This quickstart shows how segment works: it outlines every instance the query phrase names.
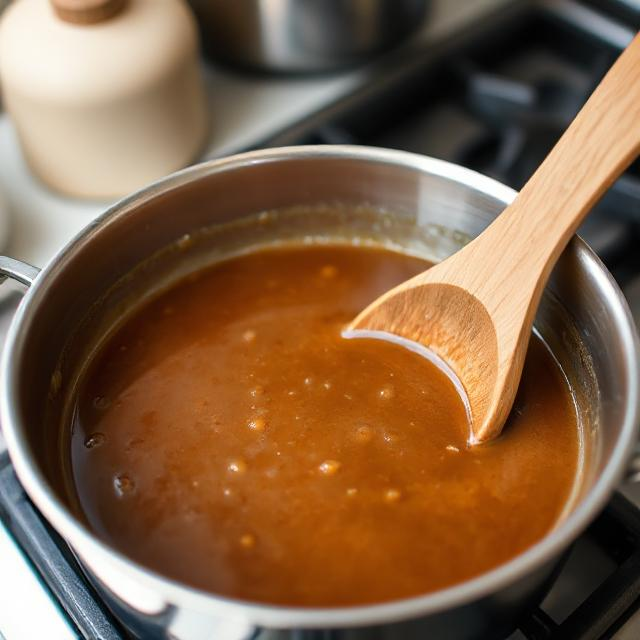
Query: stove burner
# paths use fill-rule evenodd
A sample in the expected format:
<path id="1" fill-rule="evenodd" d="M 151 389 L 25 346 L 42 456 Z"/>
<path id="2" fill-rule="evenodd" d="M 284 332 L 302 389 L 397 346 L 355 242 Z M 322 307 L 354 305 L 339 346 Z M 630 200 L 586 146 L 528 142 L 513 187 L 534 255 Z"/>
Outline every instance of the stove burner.
<path id="1" fill-rule="evenodd" d="M 486 124 L 486 129 L 461 145 L 454 157 L 455 161 L 507 183 L 519 189 L 543 160 L 572 120 L 616 57 L 607 51 L 600 54 L 588 70 L 588 82 L 584 83 L 578 78 L 572 83 L 552 75 L 544 75 L 530 82 L 479 69 L 471 60 L 465 59 L 457 64 L 453 71 L 461 78 L 464 86 L 464 104 L 471 114 Z M 627 173 L 613 185 L 596 209 L 640 223 L 640 164 L 636 163 Z"/>

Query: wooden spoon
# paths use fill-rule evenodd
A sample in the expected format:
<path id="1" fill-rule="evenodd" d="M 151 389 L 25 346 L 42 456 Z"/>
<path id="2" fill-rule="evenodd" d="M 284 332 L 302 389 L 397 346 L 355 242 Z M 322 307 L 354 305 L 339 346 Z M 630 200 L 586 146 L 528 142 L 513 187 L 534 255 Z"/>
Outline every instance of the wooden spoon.
<path id="1" fill-rule="evenodd" d="M 519 382 L 535 314 L 547 279 L 558 258 L 584 217 L 611 184 L 640 152 L 640 38 L 639 34 L 618 59 L 556 145 L 513 202 L 484 232 L 451 257 L 384 294 L 359 314 L 346 331 L 347 336 L 357 336 L 361 330 L 390 333 L 426 346 L 449 365 L 464 387 L 470 404 L 472 436 L 471 442 L 484 442 L 499 435 L 512 406 Z"/>

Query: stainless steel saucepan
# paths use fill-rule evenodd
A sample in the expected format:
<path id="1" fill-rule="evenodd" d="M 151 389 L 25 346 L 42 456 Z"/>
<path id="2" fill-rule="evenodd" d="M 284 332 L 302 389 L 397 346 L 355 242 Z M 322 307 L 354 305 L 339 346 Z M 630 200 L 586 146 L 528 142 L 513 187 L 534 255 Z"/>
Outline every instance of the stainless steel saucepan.
<path id="1" fill-rule="evenodd" d="M 536 320 L 537 329 L 553 350 L 576 392 L 576 404 L 584 429 L 584 463 L 574 499 L 564 519 L 544 539 L 508 563 L 465 583 L 423 596 L 371 606 L 307 609 L 265 605 L 217 597 L 164 578 L 126 557 L 97 538 L 64 498 L 60 448 L 66 446 L 56 426 L 84 362 L 117 318 L 159 286 L 161 280 L 213 260 L 232 245 L 239 250 L 248 242 L 232 223 L 251 214 L 264 221 L 262 241 L 303 236 L 365 236 L 403 246 L 438 261 L 480 232 L 514 196 L 514 191 L 479 174 L 445 162 L 402 152 L 361 147 L 328 146 L 287 148 L 253 152 L 196 166 L 168 177 L 118 203 L 71 241 L 42 271 L 6 258 L 0 262 L 0 272 L 29 286 L 12 323 L 2 360 L 1 421 L 13 464 L 28 494 L 51 524 L 65 538 L 108 601 L 128 618 L 156 627 L 159 637 L 198 640 L 218 638 L 316 638 L 322 629 L 335 638 L 475 638 L 482 634 L 506 632 L 528 606 L 540 599 L 564 552 L 603 508 L 625 472 L 636 440 L 639 411 L 638 341 L 631 316 L 621 292 L 598 258 L 578 237 L 572 240 L 552 274 Z M 296 210 L 282 227 L 269 230 L 267 210 Z M 340 205 L 361 213 L 352 217 L 340 215 Z"/>

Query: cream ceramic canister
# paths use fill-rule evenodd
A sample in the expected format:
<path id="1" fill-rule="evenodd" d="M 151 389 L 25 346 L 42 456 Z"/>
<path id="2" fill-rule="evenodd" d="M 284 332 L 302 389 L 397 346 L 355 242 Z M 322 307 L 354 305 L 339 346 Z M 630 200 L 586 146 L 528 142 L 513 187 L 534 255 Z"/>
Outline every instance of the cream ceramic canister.
<path id="1" fill-rule="evenodd" d="M 92 198 L 119 197 L 192 162 L 204 145 L 208 129 L 207 107 L 199 63 L 196 24 L 185 0 L 14 0 L 0 20 L 0 75 L 4 104 L 15 125 L 24 154 L 33 172 L 52 189 L 73 196 Z"/>

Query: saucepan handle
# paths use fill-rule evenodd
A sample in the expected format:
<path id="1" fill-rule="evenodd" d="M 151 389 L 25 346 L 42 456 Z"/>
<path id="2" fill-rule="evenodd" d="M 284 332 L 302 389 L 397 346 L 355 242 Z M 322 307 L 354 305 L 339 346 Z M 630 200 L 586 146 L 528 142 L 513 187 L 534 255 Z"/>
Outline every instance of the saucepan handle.
<path id="1" fill-rule="evenodd" d="M 4 282 L 8 277 L 28 287 L 31 286 L 40 272 L 39 269 L 27 263 L 8 257 L 0 256 L 0 283 Z"/>
<path id="2" fill-rule="evenodd" d="M 630 483 L 640 483 L 640 443 L 637 443 L 634 452 L 630 461 L 627 467 L 625 478 L 625 482 Z"/>
<path id="3" fill-rule="evenodd" d="M 185 610 L 177 610 L 168 628 L 168 637 L 174 640 L 251 640 L 257 637 L 259 630 L 246 620 L 230 617 L 222 617 L 218 618 Z"/>

